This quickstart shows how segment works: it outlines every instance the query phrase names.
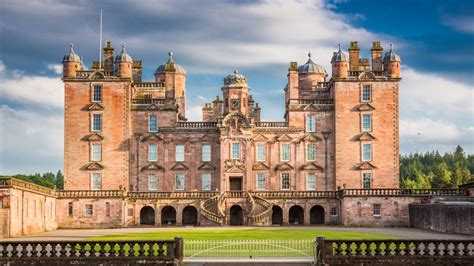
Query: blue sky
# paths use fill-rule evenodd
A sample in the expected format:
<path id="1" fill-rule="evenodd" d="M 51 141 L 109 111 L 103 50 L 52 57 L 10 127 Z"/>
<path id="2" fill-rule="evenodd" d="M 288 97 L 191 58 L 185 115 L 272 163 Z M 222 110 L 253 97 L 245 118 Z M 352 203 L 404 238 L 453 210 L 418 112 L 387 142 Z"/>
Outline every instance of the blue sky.
<path id="1" fill-rule="evenodd" d="M 146 0 L 122 1 L 3 0 L 0 9 L 0 174 L 29 173 L 62 169 L 63 129 L 63 88 L 60 80 L 61 60 L 70 42 L 74 43 L 76 52 L 83 56 L 87 65 L 98 58 L 98 36 L 99 10 L 104 9 L 104 40 L 110 40 L 117 51 L 123 43 L 133 58 L 143 60 L 145 79 L 152 80 L 155 68 L 167 60 L 167 51 L 173 50 L 175 60 L 188 71 L 187 92 L 188 112 L 190 120 L 199 120 L 201 105 L 219 95 L 223 77 L 236 69 L 248 77 L 254 98 L 261 104 L 263 120 L 283 120 L 283 89 L 286 83 L 286 72 L 290 61 L 306 62 L 308 50 L 313 53 L 313 60 L 322 65 L 330 72 L 330 59 L 339 42 L 345 50 L 350 41 L 358 40 L 364 57 L 368 57 L 371 41 L 381 41 L 386 50 L 392 41 L 402 60 L 402 78 L 400 93 L 400 132 L 402 153 L 432 150 L 449 151 L 459 144 L 468 152 L 474 152 L 474 1 L 402 1 L 336 0 L 198 1 L 150 1 Z"/>

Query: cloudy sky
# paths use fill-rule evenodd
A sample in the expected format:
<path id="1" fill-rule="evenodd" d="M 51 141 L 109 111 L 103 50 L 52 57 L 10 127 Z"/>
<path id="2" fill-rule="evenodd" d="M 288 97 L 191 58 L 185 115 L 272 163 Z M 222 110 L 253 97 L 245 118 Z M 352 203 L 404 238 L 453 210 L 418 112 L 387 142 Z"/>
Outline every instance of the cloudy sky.
<path id="1" fill-rule="evenodd" d="M 188 73 L 187 90 L 188 112 L 190 120 L 200 120 L 200 107 L 219 93 L 223 77 L 236 69 L 248 77 L 254 97 L 261 105 L 263 120 L 283 120 L 283 89 L 286 83 L 286 72 L 290 61 L 306 62 L 308 50 L 313 54 L 313 59 L 330 71 L 330 59 L 339 42 L 345 50 L 350 41 L 357 40 L 362 48 L 362 57 L 368 57 L 371 41 L 380 41 L 386 49 L 391 41 L 402 60 L 402 79 L 400 93 L 400 122 L 401 152 L 406 153 L 433 150 L 450 151 L 459 143 L 470 153 L 474 153 L 474 1 L 414 0 L 383 1 L 355 0 L 315 0 L 217 1 L 145 0 L 123 1 L 1 0 L 0 8 L 0 174 L 30 173 L 62 170 L 63 158 L 63 89 L 60 77 L 62 56 L 66 53 L 71 42 L 88 65 L 98 58 L 99 43 L 98 34 L 100 8 L 104 15 L 104 40 L 110 40 L 116 49 L 125 44 L 133 59 L 143 59 L 145 80 L 152 80 L 155 68 L 167 60 L 167 52 L 172 49 L 176 61 L 185 67 Z"/>

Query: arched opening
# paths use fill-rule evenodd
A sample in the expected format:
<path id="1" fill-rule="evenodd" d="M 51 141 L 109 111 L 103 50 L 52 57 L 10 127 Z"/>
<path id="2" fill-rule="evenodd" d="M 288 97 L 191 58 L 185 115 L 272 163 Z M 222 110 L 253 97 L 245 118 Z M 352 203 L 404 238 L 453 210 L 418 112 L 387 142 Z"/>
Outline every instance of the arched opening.
<path id="1" fill-rule="evenodd" d="M 293 224 L 296 225 L 300 224 L 304 224 L 304 211 L 302 207 L 297 205 L 293 206 L 289 209 L 289 224 Z"/>
<path id="2" fill-rule="evenodd" d="M 185 225 L 197 225 L 197 209 L 193 206 L 187 206 L 183 209 L 182 218 L 182 224 Z"/>
<path id="3" fill-rule="evenodd" d="M 272 208 L 272 224 L 275 225 L 282 225 L 283 223 L 283 212 L 282 208 L 276 205 L 275 204 Z"/>
<path id="4" fill-rule="evenodd" d="M 176 224 L 176 209 L 171 206 L 165 206 L 161 211 L 161 219 L 162 225 L 172 225 Z"/>
<path id="5" fill-rule="evenodd" d="M 243 214 L 242 209 L 239 205 L 235 205 L 230 208 L 230 225 L 243 225 Z"/>
<path id="6" fill-rule="evenodd" d="M 310 224 L 324 224 L 325 222 L 325 211 L 323 207 L 319 205 L 314 205 L 310 210 Z"/>
<path id="7" fill-rule="evenodd" d="M 155 223 L 155 211 L 152 207 L 148 206 L 144 206 L 140 211 L 140 225 L 154 225 Z"/>

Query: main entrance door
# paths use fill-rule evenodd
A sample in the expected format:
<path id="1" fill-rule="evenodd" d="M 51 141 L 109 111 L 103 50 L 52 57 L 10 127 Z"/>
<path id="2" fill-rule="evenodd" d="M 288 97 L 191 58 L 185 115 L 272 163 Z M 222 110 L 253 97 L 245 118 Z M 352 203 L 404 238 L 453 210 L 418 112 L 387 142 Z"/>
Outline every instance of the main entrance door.
<path id="1" fill-rule="evenodd" d="M 242 177 L 231 177 L 229 178 L 230 182 L 230 190 L 237 191 L 241 191 L 242 189 Z"/>

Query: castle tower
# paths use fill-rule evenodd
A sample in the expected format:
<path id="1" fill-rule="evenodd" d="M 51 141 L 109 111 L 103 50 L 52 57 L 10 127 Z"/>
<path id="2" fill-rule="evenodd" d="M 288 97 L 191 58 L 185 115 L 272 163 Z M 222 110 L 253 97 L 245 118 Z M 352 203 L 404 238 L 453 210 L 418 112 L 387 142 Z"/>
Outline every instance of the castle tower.
<path id="1" fill-rule="evenodd" d="M 340 44 L 339 43 L 339 48 L 337 52 L 334 53 L 332 59 L 331 58 L 332 70 L 332 76 L 336 78 L 346 78 L 348 75 L 348 70 L 347 55 L 343 52 L 342 52 Z"/>
<path id="2" fill-rule="evenodd" d="M 107 40 L 106 45 L 103 50 L 104 58 L 104 70 L 107 71 L 113 71 L 114 57 L 114 49 L 111 45 L 111 42 Z"/>
<path id="3" fill-rule="evenodd" d="M 156 82 L 161 82 L 165 83 L 166 91 L 166 99 L 175 99 L 178 107 L 178 120 L 186 120 L 186 103 L 185 99 L 186 95 L 186 77 L 187 75 L 185 69 L 180 65 L 174 62 L 173 57 L 173 53 L 169 52 L 169 56 L 168 60 L 165 64 L 161 65 L 157 68 L 155 72 L 155 76 Z"/>
<path id="4" fill-rule="evenodd" d="M 122 50 L 120 54 L 115 57 L 116 70 L 119 77 L 124 78 L 131 78 L 132 76 L 132 65 L 133 61 L 131 56 L 126 53 L 124 44 L 123 46 L 122 44 Z"/>
<path id="5" fill-rule="evenodd" d="M 371 49 L 372 71 L 374 71 L 381 72 L 383 67 L 382 66 L 382 55 L 383 49 L 379 42 L 373 42 L 372 48 Z"/>
<path id="6" fill-rule="evenodd" d="M 391 45 L 390 43 L 390 49 L 385 55 L 383 59 L 384 69 L 384 75 L 389 77 L 392 78 L 400 78 L 400 63 L 401 61 L 399 55 L 394 52 L 392 43 Z"/>
<path id="7" fill-rule="evenodd" d="M 81 63 L 82 61 L 80 56 L 74 52 L 73 45 L 71 42 L 69 53 L 65 54 L 62 61 L 63 65 L 63 77 L 66 78 L 71 78 L 76 77 L 76 71 L 81 69 Z"/>
<path id="8" fill-rule="evenodd" d="M 222 88 L 224 99 L 224 116 L 232 112 L 239 112 L 247 116 L 248 114 L 248 94 L 250 89 L 248 85 L 246 77 L 240 74 L 236 69 L 233 74 L 227 76 L 224 80 L 224 85 Z"/>

